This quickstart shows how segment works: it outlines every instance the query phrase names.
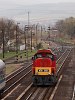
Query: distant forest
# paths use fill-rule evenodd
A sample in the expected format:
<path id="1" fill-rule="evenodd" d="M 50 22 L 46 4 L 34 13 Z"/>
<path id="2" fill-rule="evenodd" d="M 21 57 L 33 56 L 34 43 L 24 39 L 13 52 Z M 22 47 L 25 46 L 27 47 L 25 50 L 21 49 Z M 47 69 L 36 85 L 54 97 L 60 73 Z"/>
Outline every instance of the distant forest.
<path id="1" fill-rule="evenodd" d="M 69 17 L 71 18 L 67 18 L 64 20 L 59 20 L 58 23 L 57 21 L 55 27 L 60 31 L 58 32 L 62 33 L 70 35 L 72 39 L 74 37 L 75 39 L 75 18 L 73 17 Z"/>

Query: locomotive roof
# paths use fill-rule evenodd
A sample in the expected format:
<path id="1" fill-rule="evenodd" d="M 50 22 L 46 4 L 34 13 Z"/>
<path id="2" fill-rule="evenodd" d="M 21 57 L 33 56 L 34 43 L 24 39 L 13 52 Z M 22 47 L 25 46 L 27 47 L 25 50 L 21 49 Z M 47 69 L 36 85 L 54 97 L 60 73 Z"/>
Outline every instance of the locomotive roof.
<path id="1" fill-rule="evenodd" d="M 5 67 L 5 63 L 0 59 L 0 69 L 1 69 Z"/>
<path id="2" fill-rule="evenodd" d="M 38 50 L 37 53 L 52 53 L 53 54 L 51 50 L 52 49 L 44 49 L 42 50 Z"/>

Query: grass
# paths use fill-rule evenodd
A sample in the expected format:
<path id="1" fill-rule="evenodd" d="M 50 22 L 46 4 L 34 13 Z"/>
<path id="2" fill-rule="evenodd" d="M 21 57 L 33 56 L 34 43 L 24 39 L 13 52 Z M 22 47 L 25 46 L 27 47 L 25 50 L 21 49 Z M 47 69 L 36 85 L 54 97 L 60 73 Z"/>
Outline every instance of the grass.
<path id="1" fill-rule="evenodd" d="M 16 55 L 16 52 L 5 52 L 4 54 L 4 58 L 3 59 L 3 54 L 1 52 L 0 55 L 0 59 L 4 60 L 8 58 L 12 57 Z M 28 55 L 29 57 L 33 55 L 36 51 L 37 50 L 33 50 L 32 52 L 29 50 L 28 50 Z M 23 51 L 19 51 L 18 54 L 21 53 L 23 54 L 19 55 L 19 57 L 22 56 L 25 58 L 25 56 L 27 53 L 26 53 Z"/>
<path id="2" fill-rule="evenodd" d="M 6 66 L 6 75 L 7 75 L 19 68 L 21 66 L 18 64 L 9 64 L 7 65 Z"/>
<path id="3" fill-rule="evenodd" d="M 22 58 L 27 58 L 27 53 L 28 51 L 28 57 L 29 57 L 33 56 L 36 52 L 36 50 L 33 50 L 32 53 L 29 49 L 26 53 L 25 52 L 18 56 L 19 59 L 22 55 Z"/>
<path id="4" fill-rule="evenodd" d="M 19 64 L 6 64 L 6 75 L 10 74 L 11 73 L 17 69 L 19 68 L 21 63 Z M 25 53 L 26 52 L 22 51 L 23 53 L 22 54 L 18 56 L 18 61 L 22 61 L 26 59 Z M 9 52 L 11 53 L 7 53 L 5 56 L 6 58 L 14 56 L 16 53 L 14 52 Z M 36 50 L 33 50 L 32 53 L 29 49 L 28 52 L 28 58 L 35 54 Z M 22 56 L 22 58 L 19 57 Z M 21 53 L 21 52 L 20 51 L 20 53 Z"/>
<path id="5" fill-rule="evenodd" d="M 9 58 L 16 55 L 16 53 L 14 52 L 5 52 L 4 54 L 4 58 L 3 58 L 3 54 L 1 52 L 0 55 L 0 59 L 3 59 L 4 60 L 5 59 Z"/>

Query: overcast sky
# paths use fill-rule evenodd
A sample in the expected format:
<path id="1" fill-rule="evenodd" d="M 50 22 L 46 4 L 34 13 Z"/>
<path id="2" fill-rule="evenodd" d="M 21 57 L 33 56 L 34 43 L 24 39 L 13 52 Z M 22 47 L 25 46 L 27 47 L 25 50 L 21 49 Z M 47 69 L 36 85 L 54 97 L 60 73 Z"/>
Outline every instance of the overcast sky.
<path id="1" fill-rule="evenodd" d="M 25 15 L 26 17 L 25 13 L 26 15 L 26 10 L 31 12 L 30 16 L 32 16 L 33 20 L 34 19 L 38 18 L 36 19 L 40 18 L 45 19 L 50 19 L 51 20 L 49 16 L 46 14 L 44 13 L 47 11 L 48 13 L 50 12 L 52 11 L 50 11 L 48 12 L 47 9 L 45 12 L 45 10 L 43 11 L 42 9 L 41 13 L 38 13 L 38 15 L 36 15 L 37 13 L 34 12 L 33 14 L 33 11 L 31 11 L 32 9 L 28 10 L 30 9 L 28 8 L 27 9 L 26 6 L 24 6 L 25 5 L 42 4 L 40 3 L 59 3 L 64 2 L 62 3 L 69 2 L 74 2 L 75 4 L 75 0 L 0 0 L 0 17 L 6 17 L 11 18 L 17 20 L 23 20 L 21 19 L 25 20 Z M 53 18 L 54 15 L 54 19 L 55 18 L 57 14 L 59 17 L 63 17 L 65 14 L 63 16 L 63 12 L 62 11 L 60 15 L 60 12 L 58 15 L 58 11 L 56 12 L 55 10 L 58 10 L 54 8 L 54 9 L 55 13 L 54 14 L 53 12 L 49 14 L 53 14 L 52 15 L 51 19 L 52 18 Z M 71 14 L 70 14 L 71 16 L 75 13 L 74 12 Z M 23 6 L 22 6 L 20 5 L 24 5 Z M 29 7 L 31 6 L 27 6 L 28 7 Z M 34 10 L 35 10 L 35 8 L 33 9 Z M 32 7 L 34 7 L 33 5 Z M 71 11 L 69 12 L 71 13 Z M 68 14 L 67 16 L 69 16 Z M 25 7 L 25 10 L 24 8 Z M 46 15 L 48 16 L 45 16 Z"/>
<path id="2" fill-rule="evenodd" d="M 0 0 L 0 6 L 5 6 L 10 5 L 8 6 L 13 5 L 17 5 L 15 4 L 23 5 L 21 4 L 26 5 L 36 4 L 45 3 L 53 3 L 66 2 L 75 2 L 75 0 Z"/>

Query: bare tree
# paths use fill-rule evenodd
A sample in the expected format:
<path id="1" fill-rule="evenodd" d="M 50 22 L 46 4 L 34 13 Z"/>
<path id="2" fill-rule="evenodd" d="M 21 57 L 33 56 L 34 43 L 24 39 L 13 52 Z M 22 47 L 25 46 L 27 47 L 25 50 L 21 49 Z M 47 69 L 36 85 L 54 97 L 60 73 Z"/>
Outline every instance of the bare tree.
<path id="1" fill-rule="evenodd" d="M 56 23 L 56 27 L 59 31 L 61 33 L 67 34 L 71 37 L 75 37 L 75 18 L 71 17 L 69 18 L 64 19 L 66 20 L 60 20 Z"/>

